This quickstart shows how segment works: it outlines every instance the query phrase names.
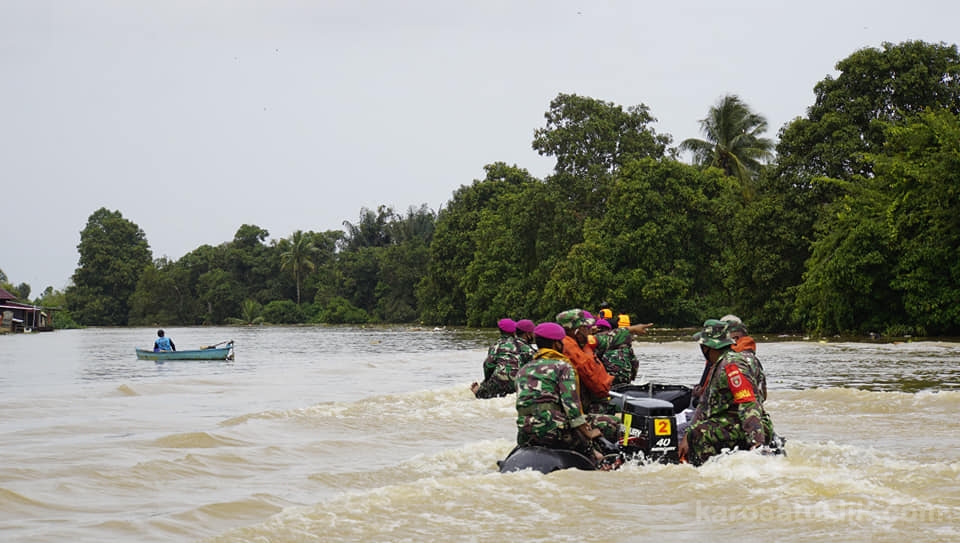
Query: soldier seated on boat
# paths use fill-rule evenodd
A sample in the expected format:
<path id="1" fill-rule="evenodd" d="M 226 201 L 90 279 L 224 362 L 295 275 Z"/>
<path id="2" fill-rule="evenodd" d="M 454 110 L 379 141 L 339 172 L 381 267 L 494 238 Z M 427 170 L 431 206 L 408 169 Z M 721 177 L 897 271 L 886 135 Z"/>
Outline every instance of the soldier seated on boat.
<path id="1" fill-rule="evenodd" d="M 167 351 L 177 351 L 174 343 L 169 337 L 165 337 L 165 333 L 163 329 L 159 329 L 157 333 L 158 337 L 155 341 L 154 348 L 154 352 Z"/>
<path id="2" fill-rule="evenodd" d="M 519 447 L 536 446 L 577 451 L 596 463 L 604 457 L 592 441 L 602 436 L 601 432 L 591 425 L 582 410 L 577 383 L 577 375 L 571 361 L 564 353 L 563 339 L 566 335 L 564 328 L 555 323 L 542 323 L 535 328 L 535 340 L 539 351 L 532 361 L 521 367 L 516 378 L 517 388 L 517 443 Z"/>
<path id="3" fill-rule="evenodd" d="M 484 380 L 480 383 L 475 382 L 471 384 L 471 390 L 477 398 L 485 399 L 505 396 L 516 392 L 515 378 L 518 370 L 521 365 L 521 352 L 515 335 L 517 323 L 509 318 L 503 318 L 498 321 L 497 325 L 500 332 L 500 336 L 495 344 L 488 349 L 488 354 L 483 364 Z"/>
<path id="4" fill-rule="evenodd" d="M 692 464 L 699 465 L 726 449 L 751 449 L 773 444 L 775 436 L 772 423 L 763 406 L 766 396 L 766 378 L 762 368 L 755 357 L 732 349 L 734 343 L 729 334 L 729 322 L 709 318 L 704 324 L 702 330 L 695 335 L 706 362 L 705 378 L 702 387 L 702 397 L 679 445 L 679 455 Z"/>

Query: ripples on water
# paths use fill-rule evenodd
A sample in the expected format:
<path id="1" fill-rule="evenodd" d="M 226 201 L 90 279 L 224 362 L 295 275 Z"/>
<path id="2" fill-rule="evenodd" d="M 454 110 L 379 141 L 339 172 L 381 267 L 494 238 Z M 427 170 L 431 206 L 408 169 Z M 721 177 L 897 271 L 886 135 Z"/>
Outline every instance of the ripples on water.
<path id="1" fill-rule="evenodd" d="M 495 336 L 487 332 L 411 330 L 400 328 L 173 328 L 167 331 L 182 349 L 234 339 L 238 351 L 234 362 L 136 362 L 132 348 L 153 342 L 154 329 L 89 330 L 0 337 L 0 458 L 0 535 L 10 541 L 501 541 L 663 540 L 674 541 L 955 541 L 960 539 L 960 436 L 957 343 L 872 344 L 800 342 L 760 343 L 771 390 L 768 406 L 779 432 L 789 438 L 787 458 L 740 453 L 712 461 L 698 469 L 687 466 L 629 466 L 616 472 L 497 473 L 495 463 L 512 448 L 515 428 L 512 398 L 476 401 L 465 387 L 479 376 L 485 349 Z M 654 381 L 693 383 L 703 364 L 693 342 L 637 343 L 641 374 Z"/>

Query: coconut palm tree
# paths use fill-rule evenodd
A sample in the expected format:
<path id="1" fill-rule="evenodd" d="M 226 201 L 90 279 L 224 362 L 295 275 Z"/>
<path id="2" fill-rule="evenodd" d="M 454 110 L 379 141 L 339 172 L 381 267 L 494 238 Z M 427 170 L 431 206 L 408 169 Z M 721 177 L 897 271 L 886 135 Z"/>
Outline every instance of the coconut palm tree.
<path id="1" fill-rule="evenodd" d="M 765 163 L 773 157 L 774 141 L 760 136 L 767 130 L 767 121 L 762 115 L 755 113 L 736 95 L 729 94 L 722 97 L 709 111 L 707 117 L 699 121 L 704 140 L 693 138 L 684 140 L 680 145 L 681 150 L 693 152 L 694 163 L 705 167 L 712 166 L 723 169 L 728 175 L 738 178 L 746 189 Z"/>
<path id="2" fill-rule="evenodd" d="M 281 260 L 281 271 L 288 269 L 292 271 L 295 277 L 297 296 L 297 304 L 300 305 L 300 294 L 301 274 L 304 270 L 309 271 L 313 271 L 316 266 L 312 259 L 317 250 L 310 235 L 305 235 L 301 230 L 297 230 L 292 235 L 289 241 L 289 249 L 280 254 Z"/>

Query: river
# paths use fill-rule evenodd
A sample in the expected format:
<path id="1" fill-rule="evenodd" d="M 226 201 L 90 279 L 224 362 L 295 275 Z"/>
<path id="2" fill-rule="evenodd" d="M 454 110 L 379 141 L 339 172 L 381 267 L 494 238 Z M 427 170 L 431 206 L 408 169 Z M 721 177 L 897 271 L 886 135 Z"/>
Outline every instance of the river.
<path id="1" fill-rule="evenodd" d="M 744 452 L 718 458 L 699 468 L 683 465 L 629 465 L 615 472 L 497 473 L 496 462 L 510 451 L 516 435 L 513 398 L 475 400 L 467 386 L 479 378 L 486 347 L 496 339 L 492 331 L 310 326 L 167 328 L 180 350 L 235 339 L 235 361 L 158 363 L 135 360 L 134 347 L 152 345 L 156 330 L 143 328 L 70 330 L 0 337 L 0 540 L 23 542 L 73 542 L 552 541 L 959 541 L 960 533 L 960 344 L 949 342 L 866 343 L 758 340 L 770 390 L 767 406 L 778 432 L 788 439 L 786 458 Z M 654 382 L 693 384 L 702 366 L 698 348 L 690 338 L 669 337 L 635 343 L 642 376 Z"/>

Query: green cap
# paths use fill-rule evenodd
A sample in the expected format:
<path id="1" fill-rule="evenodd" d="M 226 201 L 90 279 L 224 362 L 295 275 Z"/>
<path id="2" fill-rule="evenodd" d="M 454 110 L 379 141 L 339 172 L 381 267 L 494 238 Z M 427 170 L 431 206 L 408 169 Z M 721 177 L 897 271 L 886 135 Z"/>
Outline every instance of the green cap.
<path id="1" fill-rule="evenodd" d="M 556 318 L 556 322 L 565 328 L 572 329 L 582 326 L 591 326 L 595 323 L 594 319 L 588 318 L 582 309 L 570 309 L 557 314 Z"/>
<path id="2" fill-rule="evenodd" d="M 732 314 L 728 314 L 720 319 L 728 324 L 728 333 L 740 332 L 744 334 L 748 333 L 745 326 L 740 318 Z"/>
<path id="3" fill-rule="evenodd" d="M 713 319 L 709 319 L 704 322 L 702 330 L 692 336 L 697 340 L 699 344 L 715 349 L 722 349 L 735 343 L 729 338 L 728 331 L 729 322 Z"/>

